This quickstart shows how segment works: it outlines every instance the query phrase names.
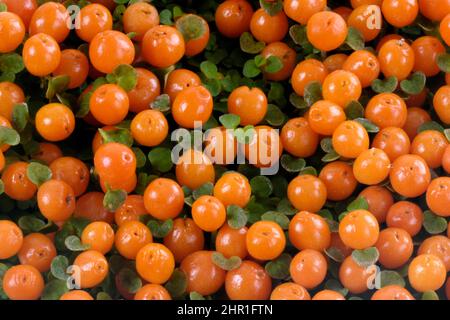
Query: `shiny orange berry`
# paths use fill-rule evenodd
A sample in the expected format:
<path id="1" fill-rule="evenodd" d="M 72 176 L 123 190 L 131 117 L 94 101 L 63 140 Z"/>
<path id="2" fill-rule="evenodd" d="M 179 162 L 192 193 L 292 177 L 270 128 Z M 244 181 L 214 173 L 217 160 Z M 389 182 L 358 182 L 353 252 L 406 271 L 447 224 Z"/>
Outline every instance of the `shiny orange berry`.
<path id="1" fill-rule="evenodd" d="M 234 114 L 238 115 L 240 118 L 240 123 L 242 126 L 251 125 L 255 125 L 262 121 L 266 115 L 267 109 L 267 97 L 261 89 L 257 88 L 250 88 L 246 86 L 242 86 L 233 90 L 229 96 L 227 102 L 228 108 L 228 112 Z"/>
<path id="2" fill-rule="evenodd" d="M 243 208 L 247 205 L 250 200 L 251 192 L 251 188 L 247 178 L 239 173 L 231 172 L 233 173 L 225 173 L 216 183 L 214 187 L 213 195 L 220 200 L 225 207 L 233 204 Z"/>
<path id="3" fill-rule="evenodd" d="M 319 136 L 312 128 L 310 124 L 306 119 L 302 117 L 293 118 L 286 122 L 281 131 L 281 139 L 284 149 L 294 156 L 303 158 L 311 156 L 315 153 L 319 143 Z"/>
<path id="4" fill-rule="evenodd" d="M 142 41 L 144 37 L 146 32 L 153 27 L 159 25 L 159 15 L 157 10 L 154 6 L 149 3 L 143 2 L 137 2 L 128 6 L 123 15 L 122 19 L 124 30 L 127 34 L 132 32 L 136 34 L 133 40 Z"/>
<path id="5" fill-rule="evenodd" d="M 259 41 L 264 42 L 268 44 L 274 42 L 280 41 L 284 38 L 288 31 L 288 19 L 283 11 L 278 12 L 277 14 L 272 16 L 267 13 L 262 7 L 253 13 L 250 23 L 250 30 L 253 36 Z"/>
<path id="6" fill-rule="evenodd" d="M 444 264 L 441 259 L 434 255 L 428 254 L 420 254 L 413 259 L 408 268 L 408 279 L 411 285 L 416 291 L 423 292 L 430 291 L 434 291 L 440 288 L 444 285 L 446 278 L 446 269 Z"/>
<path id="7" fill-rule="evenodd" d="M 429 208 L 435 213 L 440 216 L 446 217 L 450 217 L 450 209 L 448 205 L 450 198 L 450 177 L 439 177 L 432 180 L 427 189 L 426 196 L 426 201 Z"/>
<path id="8" fill-rule="evenodd" d="M 401 195 L 411 198 L 419 196 L 425 192 L 431 180 L 431 174 L 428 165 L 422 157 L 415 155 L 404 155 L 397 158 L 392 164 L 390 175 L 390 181 L 394 190 Z"/>
<path id="9" fill-rule="evenodd" d="M 246 244 L 249 254 L 254 258 L 260 260 L 272 260 L 278 257 L 283 251 L 286 245 L 286 241 L 284 233 L 280 226 L 276 223 L 271 221 L 258 221 L 249 227 L 246 237 Z"/>
<path id="10" fill-rule="evenodd" d="M 192 129 L 198 124 L 201 125 L 205 124 L 211 116 L 213 109 L 213 99 L 210 92 L 205 87 L 200 85 L 201 86 L 191 87 L 186 89 L 178 93 L 172 105 L 172 114 L 176 122 L 181 126 L 185 128 Z"/>
<path id="11" fill-rule="evenodd" d="M 22 247 L 23 243 L 23 235 L 22 231 L 14 222 L 7 220 L 0 220 L 0 240 L 3 245 L 0 249 L 0 259 L 5 260 L 3 259 L 8 259 L 12 257 L 17 254 Z"/>
<path id="12" fill-rule="evenodd" d="M 2 288 L 7 297 L 12 300 L 38 300 L 43 292 L 45 284 L 44 279 L 40 272 L 34 267 L 30 265 L 17 265 L 8 269 L 3 276 L 3 281 Z"/>
<path id="13" fill-rule="evenodd" d="M 112 30 L 113 24 L 113 18 L 110 12 L 106 7 L 101 4 L 92 3 L 85 6 L 81 9 L 78 16 L 79 22 L 79 28 L 75 29 L 77 36 L 81 39 L 89 43 L 98 34 L 104 31 Z"/>
<path id="14" fill-rule="evenodd" d="M 364 249 L 373 246 L 379 238 L 379 225 L 376 218 L 367 210 L 356 210 L 348 213 L 339 223 L 339 236 L 346 245 L 354 249 Z"/>
<path id="15" fill-rule="evenodd" d="M 337 13 L 330 11 L 322 11 L 316 13 L 311 16 L 307 23 L 307 38 L 315 48 L 324 51 L 331 51 L 343 44 L 347 36 L 348 30 L 345 20 Z"/>
<path id="16" fill-rule="evenodd" d="M 158 25 L 148 30 L 145 34 L 142 43 L 142 55 L 146 62 L 155 67 L 160 68 L 166 68 L 178 62 L 185 54 L 185 42 L 182 34 L 174 27 L 162 25 Z"/>
<path id="17" fill-rule="evenodd" d="M 121 32 L 113 30 L 107 30 L 97 34 L 91 41 L 89 47 L 89 57 L 92 64 L 97 70 L 103 73 L 112 73 L 116 67 L 122 64 L 131 64 L 135 57 L 135 48 L 128 36 Z"/>
<path id="18" fill-rule="evenodd" d="M 214 20 L 219 31 L 223 35 L 230 38 L 234 38 L 239 37 L 243 33 L 250 30 L 250 22 L 252 18 L 253 14 L 253 9 L 251 5 L 245 0 L 227 0 L 220 3 L 216 10 Z"/>
<path id="19" fill-rule="evenodd" d="M 75 195 L 71 186 L 62 180 L 51 179 L 43 183 L 39 188 L 37 194 L 37 200 L 40 211 L 48 220 L 58 222 L 67 220 L 72 215 L 75 210 Z"/>
<path id="20" fill-rule="evenodd" d="M 192 206 L 192 217 L 195 223 L 203 230 L 209 232 L 215 231 L 221 227 L 225 222 L 226 218 L 226 212 L 225 208 L 221 202 L 216 198 L 212 196 L 204 195 L 195 200 Z"/>
<path id="21" fill-rule="evenodd" d="M 156 146 L 162 143 L 166 138 L 168 134 L 169 125 L 163 113 L 158 110 L 145 110 L 138 113 L 132 120 L 130 129 L 134 139 L 141 145 L 151 147 Z"/>
<path id="22" fill-rule="evenodd" d="M 322 86 L 323 98 L 327 100 L 337 104 L 343 108 L 347 106 L 349 102 L 353 101 L 357 101 L 361 96 L 362 88 L 361 84 L 357 76 L 353 73 L 348 71 L 342 70 L 336 70 L 328 75 L 325 79 Z"/>
<path id="23" fill-rule="evenodd" d="M 57 69 L 60 63 L 61 57 L 61 52 L 58 43 L 49 35 L 43 33 L 39 33 L 32 36 L 25 41 L 22 52 L 23 61 L 26 68 L 29 73 L 35 76 L 41 77 L 49 75 Z"/>
<path id="24" fill-rule="evenodd" d="M 109 268 L 108 262 L 104 256 L 104 255 L 97 251 L 92 250 L 88 250 L 81 253 L 75 258 L 74 265 L 80 268 L 80 282 L 81 288 L 91 288 L 95 287 L 101 283 L 105 279 L 108 274 Z"/>
<path id="25" fill-rule="evenodd" d="M 305 211 L 316 212 L 320 210 L 325 203 L 327 196 L 327 191 L 325 186 L 323 182 L 318 178 L 312 175 L 299 175 L 290 182 L 288 186 L 287 194 L 289 200 L 296 209 L 300 211 Z"/>
<path id="26" fill-rule="evenodd" d="M 115 235 L 114 243 L 116 248 L 120 254 L 124 257 L 128 259 L 135 259 L 140 249 L 153 241 L 152 235 L 148 227 L 142 223 L 138 221 L 126 221 L 119 227 Z"/>
<path id="27" fill-rule="evenodd" d="M 291 221 L 289 225 L 289 240 L 298 250 L 311 249 L 319 251 L 322 251 L 326 249 L 330 246 L 331 236 L 330 230 L 327 222 L 320 216 L 316 214 L 305 211 L 303 211 L 296 214 Z"/>
<path id="28" fill-rule="evenodd" d="M 180 213 L 184 205 L 184 193 L 180 186 L 173 180 L 165 178 L 159 178 L 152 181 L 147 187 L 144 194 L 144 205 L 149 214 L 160 220 L 173 219 Z M 164 211 L 160 209 L 164 207 Z"/>
<path id="29" fill-rule="evenodd" d="M 25 35 L 25 27 L 20 17 L 14 13 L 10 12 L 0 12 L 0 36 L 2 40 L 0 47 L 0 53 L 7 53 L 16 50 L 23 40 Z"/>
<path id="30" fill-rule="evenodd" d="M 352 120 L 348 120 L 343 122 L 337 127 L 333 133 L 332 138 L 332 143 L 333 147 L 338 154 L 344 157 L 349 158 L 356 158 L 363 152 L 369 148 L 369 138 L 368 134 L 366 130 L 361 124 L 356 121 Z"/>
<path id="31" fill-rule="evenodd" d="M 84 228 L 81 236 L 81 240 L 83 244 L 90 245 L 90 249 L 98 251 L 103 254 L 107 253 L 112 249 L 114 242 L 114 231 L 108 223 L 104 222 L 92 222 Z"/>
<path id="32" fill-rule="evenodd" d="M 71 135 L 75 128 L 75 118 L 71 109 L 63 104 L 57 103 L 50 103 L 40 108 L 36 114 L 35 121 L 36 129 L 42 137 L 48 141 L 61 141 L 67 139 Z"/>
<path id="33" fill-rule="evenodd" d="M 33 266 L 41 272 L 46 272 L 50 270 L 51 263 L 53 259 L 57 254 L 55 246 L 52 241 L 49 237 L 43 234 L 39 233 L 31 233 L 24 238 L 22 247 L 18 253 L 18 257 L 21 264 L 25 265 L 29 265 Z"/>

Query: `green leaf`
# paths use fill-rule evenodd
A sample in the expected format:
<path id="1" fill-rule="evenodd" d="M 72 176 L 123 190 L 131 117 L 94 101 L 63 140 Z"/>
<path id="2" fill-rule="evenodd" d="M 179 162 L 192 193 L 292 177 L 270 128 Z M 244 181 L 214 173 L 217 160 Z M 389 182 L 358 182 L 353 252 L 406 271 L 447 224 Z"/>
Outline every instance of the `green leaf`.
<path id="1" fill-rule="evenodd" d="M 30 181 L 36 185 L 39 186 L 52 178 L 52 172 L 48 166 L 41 164 L 37 162 L 31 162 L 27 167 L 27 176 Z"/>
<path id="2" fill-rule="evenodd" d="M 296 108 L 302 110 L 302 109 L 306 109 L 309 107 L 304 98 L 298 95 L 294 92 L 290 94 L 289 98 L 289 102 Z"/>
<path id="3" fill-rule="evenodd" d="M 270 196 L 271 195 L 273 191 L 273 187 L 272 183 L 268 177 L 264 176 L 256 176 L 250 180 L 250 184 L 253 194 L 254 194 L 258 197 L 262 198 L 266 198 Z"/>
<path id="4" fill-rule="evenodd" d="M 221 48 L 214 51 L 209 51 L 205 52 L 205 57 L 211 62 L 216 65 L 223 61 L 228 55 L 228 52 L 224 49 Z"/>
<path id="5" fill-rule="evenodd" d="M 70 77 L 67 75 L 58 75 L 60 76 L 51 77 L 48 82 L 46 94 L 46 98 L 50 100 L 54 98 L 57 93 L 61 93 L 65 91 L 68 87 L 70 82 Z"/>
<path id="6" fill-rule="evenodd" d="M 227 213 L 228 223 L 231 228 L 235 229 L 239 229 L 243 227 L 247 224 L 248 218 L 247 214 L 245 210 L 236 205 L 229 205 L 227 208 Z"/>
<path id="7" fill-rule="evenodd" d="M 155 170 L 165 173 L 171 170 L 173 166 L 173 163 L 171 157 L 171 150 L 167 148 L 161 147 L 156 147 L 151 150 L 148 155 L 148 158 L 151 164 Z"/>
<path id="8" fill-rule="evenodd" d="M 119 189 L 120 190 L 108 190 L 105 194 L 103 201 L 103 205 L 105 209 L 111 212 L 115 212 L 125 201 L 127 196 L 127 192 L 123 190 Z"/>
<path id="9" fill-rule="evenodd" d="M 360 31 L 354 27 L 351 26 L 348 28 L 348 32 L 347 37 L 345 43 L 352 49 L 356 51 L 356 50 L 360 50 L 364 49 L 365 44 L 363 35 L 362 35 Z"/>
<path id="10" fill-rule="evenodd" d="M 187 278 L 184 272 L 178 269 L 175 269 L 167 283 L 166 282 L 165 287 L 169 292 L 172 298 L 177 298 L 183 296 L 187 289 Z"/>
<path id="11" fill-rule="evenodd" d="M 325 288 L 326 289 L 338 292 L 345 296 L 348 294 L 348 289 L 344 288 L 338 280 L 334 279 L 331 279 L 327 281 L 324 286 Z"/>
<path id="12" fill-rule="evenodd" d="M 269 56 L 267 59 L 267 61 L 264 68 L 264 71 L 268 73 L 275 73 L 279 71 L 283 68 L 283 63 L 281 59 L 279 57 L 275 56 Z"/>
<path id="13" fill-rule="evenodd" d="M 434 291 L 427 291 L 422 294 L 421 300 L 440 300 L 438 294 Z"/>
<path id="14" fill-rule="evenodd" d="M 256 64 L 253 58 L 245 62 L 243 69 L 243 75 L 248 78 L 253 78 L 257 76 L 261 73 L 261 71 Z"/>
<path id="15" fill-rule="evenodd" d="M 309 52 L 312 51 L 313 47 L 309 41 L 308 38 L 306 34 L 306 26 L 304 26 L 297 24 L 295 24 L 289 28 L 289 34 L 292 40 L 296 44 L 300 46 L 305 50 Z"/>
<path id="16" fill-rule="evenodd" d="M 324 137 L 320 142 L 321 149 L 326 153 L 328 153 L 334 151 L 332 144 L 332 139 L 329 137 Z"/>
<path id="17" fill-rule="evenodd" d="M 317 169 L 312 166 L 305 166 L 299 173 L 299 175 L 309 175 L 318 176 Z"/>
<path id="18" fill-rule="evenodd" d="M 353 120 L 359 118 L 363 118 L 364 116 L 364 108 L 360 102 L 355 100 L 354 100 L 350 102 L 349 102 L 345 108 L 344 110 L 347 118 L 349 120 Z"/>
<path id="19" fill-rule="evenodd" d="M 353 250 L 352 255 L 353 260 L 360 266 L 363 267 L 368 267 L 374 264 L 378 261 L 379 255 L 378 249 L 374 247 L 370 247 L 365 249 L 359 250 Z"/>
<path id="20" fill-rule="evenodd" d="M 389 285 L 397 285 L 403 287 L 405 287 L 405 281 L 401 275 L 398 272 L 390 270 L 385 270 L 381 271 L 380 276 L 381 288 L 382 288 Z"/>
<path id="21" fill-rule="evenodd" d="M 82 244 L 80 239 L 79 237 L 75 235 L 71 235 L 66 238 L 64 242 L 66 247 L 71 251 L 84 251 L 89 249 L 91 245 L 87 244 Z"/>
<path id="22" fill-rule="evenodd" d="M 258 68 L 262 67 L 267 63 L 267 59 L 262 56 L 262 55 L 259 54 L 255 56 L 254 59 L 255 64 Z"/>
<path id="23" fill-rule="evenodd" d="M 264 221 L 272 221 L 278 224 L 283 230 L 288 230 L 290 221 L 288 217 L 283 213 L 275 211 L 268 211 L 261 216 L 261 220 Z"/>
<path id="24" fill-rule="evenodd" d="M 212 255 L 212 260 L 214 264 L 218 266 L 222 269 L 226 271 L 230 271 L 239 268 L 242 262 L 241 258 L 237 256 L 233 256 L 229 258 L 226 258 L 222 253 L 218 252 L 214 252 Z"/>
<path id="25" fill-rule="evenodd" d="M 422 92 L 425 87 L 426 81 L 426 77 L 424 73 L 419 71 L 418 71 L 413 74 L 407 79 L 401 81 L 400 83 L 400 87 L 402 90 L 404 92 L 411 95 L 416 95 Z"/>
<path id="26" fill-rule="evenodd" d="M 195 291 L 191 291 L 193 292 L 190 292 L 189 296 L 190 300 L 207 300 L 202 295 Z"/>
<path id="27" fill-rule="evenodd" d="M 438 56 L 436 61 L 438 66 L 440 70 L 446 73 L 449 73 L 450 71 L 450 54 L 448 53 L 443 53 Z"/>
<path id="28" fill-rule="evenodd" d="M 234 131 L 234 136 L 235 136 L 238 143 L 241 144 L 246 144 L 250 143 L 253 139 L 255 133 L 254 126 L 250 125 L 248 125 L 243 128 L 236 128 Z"/>
<path id="29" fill-rule="evenodd" d="M 6 12 L 7 10 L 7 5 L 4 3 L 0 3 L 0 12 Z"/>
<path id="30" fill-rule="evenodd" d="M 332 162 L 339 159 L 340 157 L 340 155 L 334 150 L 333 150 L 328 153 L 327 153 L 323 156 L 321 160 L 326 163 L 328 162 Z"/>
<path id="31" fill-rule="evenodd" d="M 448 141 L 450 142 L 450 128 L 444 130 L 444 134 Z"/>
<path id="32" fill-rule="evenodd" d="M 130 130 L 129 129 L 121 128 L 116 128 L 112 130 L 108 130 L 98 129 L 101 136 L 105 144 L 106 143 L 115 142 L 123 144 L 129 147 L 133 146 L 133 138 Z"/>
<path id="33" fill-rule="evenodd" d="M 173 25 L 172 17 L 172 13 L 171 10 L 167 9 L 163 9 L 160 13 L 160 23 L 164 25 Z"/>
<path id="34" fill-rule="evenodd" d="M 0 55 L 0 71 L 7 73 L 16 74 L 24 70 L 24 66 L 22 56 L 16 53 L 8 53 Z"/>
<path id="35" fill-rule="evenodd" d="M 19 227 L 24 231 L 29 232 L 38 232 L 48 227 L 53 224 L 51 222 L 47 223 L 33 215 L 26 215 L 19 218 L 18 223 Z"/>
<path id="36" fill-rule="evenodd" d="M 204 20 L 197 15 L 184 15 L 180 7 L 176 6 L 173 10 L 174 10 L 174 18 L 176 18 L 176 28 L 183 36 L 186 43 L 191 40 L 195 40 L 200 38 L 208 31 L 205 27 Z"/>
<path id="37" fill-rule="evenodd" d="M 200 65 L 200 69 L 201 71 L 207 78 L 212 79 L 217 79 L 218 77 L 218 70 L 216 65 L 210 61 L 203 61 Z"/>
<path id="38" fill-rule="evenodd" d="M 286 117 L 282 111 L 277 106 L 272 104 L 268 104 L 268 107 L 267 112 L 265 116 L 265 121 L 269 124 L 274 127 L 279 127 L 283 125 L 285 121 Z"/>
<path id="39" fill-rule="evenodd" d="M 210 92 L 213 97 L 214 97 L 218 96 L 221 92 L 222 91 L 222 87 L 221 80 L 217 79 L 210 79 L 206 78 L 203 83 L 204 87 Z"/>
<path id="40" fill-rule="evenodd" d="M 373 123 L 369 120 L 364 118 L 356 118 L 358 119 L 353 119 L 358 122 L 365 128 L 368 133 L 375 133 L 379 132 L 379 127 Z"/>
<path id="41" fill-rule="evenodd" d="M 274 16 L 281 12 L 283 8 L 283 4 L 281 0 L 261 0 L 259 1 L 261 8 L 263 8 L 270 16 Z"/>
<path id="42" fill-rule="evenodd" d="M 96 296 L 96 300 L 113 300 L 111 296 L 107 293 L 102 291 L 103 292 L 98 292 Z"/>
<path id="43" fill-rule="evenodd" d="M 371 86 L 372 90 L 377 93 L 390 93 L 394 92 L 398 85 L 398 80 L 395 76 L 391 76 L 383 80 L 380 79 L 376 79 L 372 81 Z"/>
<path id="44" fill-rule="evenodd" d="M 266 263 L 265 268 L 266 272 L 270 275 L 271 278 L 278 280 L 283 280 L 288 278 L 290 274 L 290 269 L 289 271 L 291 260 L 292 262 L 292 258 L 288 253 L 284 253 L 274 260 L 270 261 Z"/>
<path id="45" fill-rule="evenodd" d="M 15 73 L 9 72 L 1 72 L 0 77 L 0 82 L 15 82 Z"/>
<path id="46" fill-rule="evenodd" d="M 124 64 L 120 64 L 122 65 L 117 66 L 112 73 L 106 76 L 106 80 L 110 83 L 116 84 L 128 92 L 134 89 L 137 83 L 138 78 L 137 71 L 130 65 Z"/>
<path id="47" fill-rule="evenodd" d="M 69 261 L 67 257 L 62 255 L 57 255 L 59 256 L 54 257 L 51 263 L 51 267 L 50 271 L 53 276 L 57 279 L 61 280 L 66 281 L 69 276 L 66 271 L 69 266 Z"/>
<path id="48" fill-rule="evenodd" d="M 350 203 L 347 207 L 347 211 L 364 210 L 368 210 L 369 208 L 369 206 L 367 200 L 363 197 L 358 197 Z"/>
<path id="49" fill-rule="evenodd" d="M 142 281 L 140 277 L 138 276 L 136 272 L 128 268 L 123 268 L 118 274 L 119 280 L 120 282 L 128 292 L 132 293 L 136 293 L 142 286 Z"/>
<path id="50" fill-rule="evenodd" d="M 163 238 L 169 234 L 169 233 L 173 228 L 173 221 L 172 219 L 168 219 L 164 221 L 151 220 L 147 223 L 147 227 L 151 230 L 152 236 L 156 238 Z"/>
<path id="51" fill-rule="evenodd" d="M 41 296 L 41 300 L 59 300 L 60 297 L 65 293 L 69 291 L 66 281 L 59 280 L 58 278 L 47 283 L 45 287 Z"/>
<path id="52" fill-rule="evenodd" d="M 158 110 L 164 113 L 170 110 L 170 96 L 167 94 L 162 94 L 155 98 L 155 100 L 150 104 L 151 109 Z"/>
<path id="53" fill-rule="evenodd" d="M 307 84 L 304 90 L 304 99 L 307 105 L 310 106 L 314 104 L 316 102 L 322 99 L 322 86 L 320 82 L 314 81 Z"/>
<path id="54" fill-rule="evenodd" d="M 18 145 L 20 142 L 20 136 L 17 131 L 11 128 L 4 126 L 0 126 L 0 145 L 6 144 L 12 146 Z"/>
<path id="55" fill-rule="evenodd" d="M 229 113 L 230 114 L 225 114 L 220 116 L 219 118 L 219 122 L 227 129 L 234 129 L 238 127 L 240 122 L 240 117 L 237 115 Z"/>
<path id="56" fill-rule="evenodd" d="M 172 10 L 173 14 L 173 16 L 175 19 L 182 16 L 183 14 L 184 16 L 184 13 L 181 7 L 177 5 L 175 6 L 174 6 Z"/>
<path id="57" fill-rule="evenodd" d="M 4 193 L 4 184 L 2 180 L 0 178 L 0 195 Z"/>
<path id="58" fill-rule="evenodd" d="M 438 123 L 434 121 L 431 121 L 423 123 L 417 130 L 418 133 L 428 130 L 435 130 L 441 132 L 441 133 L 444 132 L 444 128 Z"/>
<path id="59" fill-rule="evenodd" d="M 428 233 L 433 235 L 442 233 L 443 232 L 447 229 L 447 222 L 445 218 L 438 216 L 431 211 L 427 209 L 424 213 L 424 220 L 423 225 L 425 229 Z"/>
<path id="60" fill-rule="evenodd" d="M 263 42 L 257 41 L 254 39 L 250 32 L 244 32 L 240 37 L 240 47 L 243 52 L 251 54 L 256 54 L 260 52 L 264 49 L 265 45 Z"/>
<path id="61" fill-rule="evenodd" d="M 146 155 L 143 152 L 140 148 L 134 147 L 132 149 L 133 153 L 134 152 L 136 159 L 136 166 L 137 168 L 141 168 L 145 166 L 147 159 Z"/>
<path id="62" fill-rule="evenodd" d="M 333 260 L 339 263 L 341 263 L 345 258 L 341 251 L 338 248 L 334 247 L 330 247 L 324 250 L 324 251 L 327 256 Z"/>
<path id="63" fill-rule="evenodd" d="M 196 200 L 202 196 L 205 195 L 212 195 L 213 193 L 214 184 L 210 182 L 207 182 L 195 190 L 193 191 L 192 196 L 193 194 L 193 199 Z"/>
<path id="64" fill-rule="evenodd" d="M 12 118 L 14 127 L 18 132 L 22 132 L 25 128 L 29 120 L 29 114 L 28 107 L 26 103 L 19 103 L 21 104 L 16 104 L 13 109 Z"/>
<path id="65" fill-rule="evenodd" d="M 304 159 L 300 158 L 295 158 L 288 154 L 282 154 L 280 162 L 281 162 L 281 166 L 288 172 L 299 172 L 303 169 L 304 169 L 306 165 L 306 161 Z"/>
<path id="66" fill-rule="evenodd" d="M 295 214 L 299 211 L 297 209 L 293 207 L 289 200 L 286 198 L 282 198 L 278 204 L 277 203 L 277 208 L 276 208 L 278 212 L 281 212 L 285 214 L 290 216 Z"/>

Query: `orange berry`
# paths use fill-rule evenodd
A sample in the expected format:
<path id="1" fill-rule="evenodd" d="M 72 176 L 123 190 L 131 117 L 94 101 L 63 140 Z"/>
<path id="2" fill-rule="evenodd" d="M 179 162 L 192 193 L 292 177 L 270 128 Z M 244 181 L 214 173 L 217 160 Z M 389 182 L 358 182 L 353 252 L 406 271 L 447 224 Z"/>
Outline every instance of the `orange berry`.
<path id="1" fill-rule="evenodd" d="M 148 282 L 155 284 L 161 284 L 166 282 L 171 276 L 175 266 L 175 263 L 173 255 L 164 245 L 157 243 L 149 243 L 140 249 L 136 257 L 136 269 L 139 275 Z"/>

